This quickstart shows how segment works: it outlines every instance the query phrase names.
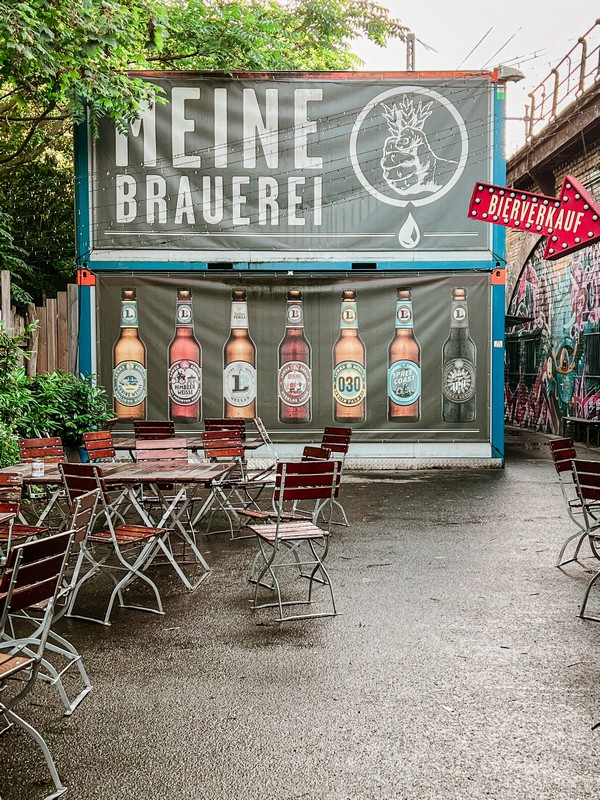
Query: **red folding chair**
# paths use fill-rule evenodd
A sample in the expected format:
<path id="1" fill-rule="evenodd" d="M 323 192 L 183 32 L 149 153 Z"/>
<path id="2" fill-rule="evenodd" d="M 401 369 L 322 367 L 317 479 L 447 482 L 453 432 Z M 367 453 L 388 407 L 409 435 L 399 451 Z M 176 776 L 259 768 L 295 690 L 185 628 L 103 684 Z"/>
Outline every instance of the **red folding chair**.
<path id="1" fill-rule="evenodd" d="M 61 780 L 47 744 L 39 731 L 17 714 L 16 708 L 35 686 L 44 656 L 50 630 L 53 621 L 56 601 L 69 555 L 73 534 L 66 532 L 15 546 L 9 557 L 9 562 L 0 580 L 0 716 L 4 716 L 10 725 L 18 726 L 35 740 L 40 748 L 51 776 L 55 791 L 45 799 L 52 800 L 63 795 L 67 790 Z M 43 604 L 44 610 L 38 628 L 32 636 L 16 639 L 12 637 L 10 617 L 37 604 Z"/>
<path id="2" fill-rule="evenodd" d="M 577 491 L 572 466 L 573 460 L 578 458 L 572 438 L 560 438 L 549 442 L 550 451 L 558 477 L 562 495 L 570 518 L 580 530 L 568 536 L 562 545 L 555 565 L 559 567 L 577 560 L 583 543 L 588 539 L 593 554 L 596 558 L 600 558 L 600 553 L 597 547 L 596 541 L 588 536 L 587 527 L 581 500 Z M 600 502 L 594 505 L 588 503 L 587 510 L 588 515 L 600 515 Z M 563 560 L 565 552 L 570 543 L 577 540 L 573 556 Z"/>
<path id="3" fill-rule="evenodd" d="M 13 543 L 25 541 L 36 538 L 48 532 L 50 528 L 46 526 L 31 525 L 17 521 L 20 517 L 23 483 L 23 477 L 17 473 L 0 473 L 0 513 L 14 514 L 13 518 L 4 524 L 0 524 L 0 566 L 6 561 Z"/>
<path id="4" fill-rule="evenodd" d="M 256 578 L 252 609 L 274 607 L 278 609 L 277 621 L 293 620 L 336 615 L 336 610 L 334 594 L 330 576 L 324 564 L 328 551 L 333 506 L 330 501 L 327 507 L 329 511 L 326 525 L 320 526 L 307 519 L 291 521 L 285 521 L 286 507 L 304 499 L 325 502 L 333 499 L 338 481 L 339 463 L 335 461 L 314 461 L 298 463 L 283 462 L 278 465 L 274 498 L 277 515 L 274 523 L 250 524 L 249 529 L 258 537 L 263 566 Z M 306 613 L 285 614 L 283 608 L 312 603 L 314 585 L 326 586 L 329 590 L 330 610 Z M 284 599 L 279 571 L 293 567 L 292 578 L 297 582 L 308 582 L 308 591 L 305 598 Z M 258 603 L 258 592 L 265 589 L 276 592 L 276 601 Z M 268 576 L 269 583 L 265 584 L 263 579 Z"/>
<path id="5" fill-rule="evenodd" d="M 600 499 L 600 461 L 595 461 L 576 459 L 572 461 L 574 478 L 581 506 L 585 528 L 584 535 L 593 543 L 600 547 L 600 521 L 596 515 Z M 580 617 L 595 621 L 600 621 L 600 617 L 586 614 L 586 609 L 591 590 L 600 578 L 600 569 L 590 581 L 586 590 L 579 613 Z"/>
<path id="6" fill-rule="evenodd" d="M 99 504 L 107 525 L 105 529 L 92 531 L 83 545 L 85 551 L 83 560 L 87 568 L 79 577 L 72 593 L 67 615 L 110 626 L 110 618 L 116 600 L 121 607 L 164 614 L 158 587 L 145 572 L 159 549 L 168 550 L 164 543 L 171 530 L 143 525 L 115 524 L 115 514 L 111 507 L 111 500 L 100 467 L 94 464 L 66 463 L 59 465 L 70 503 L 86 492 L 100 490 Z M 73 612 L 80 591 L 85 584 L 102 572 L 108 573 L 114 585 L 103 617 L 92 617 Z M 123 593 L 135 581 L 149 588 L 154 597 L 156 606 L 140 605 L 126 602 Z"/>

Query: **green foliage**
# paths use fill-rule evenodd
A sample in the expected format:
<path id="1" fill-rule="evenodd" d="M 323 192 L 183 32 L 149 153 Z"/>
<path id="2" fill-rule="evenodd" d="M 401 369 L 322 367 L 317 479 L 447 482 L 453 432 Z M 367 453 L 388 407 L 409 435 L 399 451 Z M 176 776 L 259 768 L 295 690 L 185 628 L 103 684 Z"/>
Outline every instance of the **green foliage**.
<path id="1" fill-rule="evenodd" d="M 15 288 L 20 289 L 23 283 L 37 305 L 41 305 L 43 292 L 55 297 L 57 291 L 64 290 L 66 283 L 73 281 L 75 266 L 75 239 L 73 227 L 74 188 L 72 162 L 69 154 L 45 152 L 44 156 L 30 163 L 20 165 L 3 176 L 0 204 L 10 211 L 11 220 L 9 226 L 14 242 L 18 242 L 22 254 L 20 262 L 12 268 L 13 301 L 22 301 Z M 0 266 L 2 261 L 0 240 Z"/>
<path id="2" fill-rule="evenodd" d="M 66 207 L 72 201 L 71 127 L 89 117 L 93 132 L 102 116 L 113 118 L 122 131 L 136 117 L 141 103 L 152 98 L 153 86 L 137 77 L 132 70 L 347 70 L 360 65 L 351 44 L 363 35 L 383 46 L 392 38 L 404 39 L 407 29 L 382 6 L 370 0 L 121 0 L 0 0 L 0 172 L 5 193 L 0 199 L 0 263 L 13 274 L 14 300 L 22 304 L 46 291 L 53 294 L 74 276 L 73 217 Z"/>
<path id="3" fill-rule="evenodd" d="M 26 350 L 28 339 L 36 324 L 25 329 L 24 334 L 12 335 L 0 327 L 0 467 L 16 463 L 19 459 L 18 438 L 49 436 L 60 436 L 65 445 L 77 446 L 81 444 L 83 433 L 100 427 L 113 415 L 108 405 L 106 393 L 102 387 L 94 385 L 92 378 L 78 379 L 74 374 L 55 372 L 28 378 L 21 362 L 29 356 Z"/>
<path id="4" fill-rule="evenodd" d="M 30 282 L 33 270 L 31 266 L 22 257 L 27 255 L 26 251 L 15 243 L 15 238 L 13 234 L 13 227 L 14 221 L 12 216 L 0 208 L 0 270 L 8 270 L 11 275 L 11 291 L 14 301 L 20 305 L 28 304 L 33 299 L 25 287 Z"/>
<path id="5" fill-rule="evenodd" d="M 70 373 L 56 372 L 39 375 L 29 379 L 28 387 L 31 397 L 27 412 L 19 419 L 17 427 L 21 436 L 60 436 L 66 445 L 79 446 L 82 441 L 82 434 L 91 430 L 96 429 L 113 416 L 108 406 L 106 393 L 103 387 L 95 386 L 92 379 L 78 378 Z"/>
<path id="6" fill-rule="evenodd" d="M 0 0 L 0 173 L 36 157 L 64 133 L 66 122 L 84 122 L 87 107 L 93 131 L 102 116 L 112 117 L 123 128 L 136 117 L 141 102 L 151 98 L 152 86 L 127 71 L 133 69 L 265 70 L 346 69 L 357 66 L 358 60 L 351 50 L 352 41 L 364 35 L 383 46 L 391 38 L 404 38 L 407 29 L 382 6 L 369 0 L 253 0 L 80 0 L 76 4 L 68 0 Z"/>

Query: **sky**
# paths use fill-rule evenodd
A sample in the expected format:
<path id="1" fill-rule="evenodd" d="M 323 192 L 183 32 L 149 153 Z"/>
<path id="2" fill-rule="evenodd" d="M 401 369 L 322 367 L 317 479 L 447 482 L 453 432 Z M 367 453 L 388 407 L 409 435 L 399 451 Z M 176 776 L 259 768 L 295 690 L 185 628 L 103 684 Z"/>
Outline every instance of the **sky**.
<path id="1" fill-rule="evenodd" d="M 489 69 L 502 64 L 519 69 L 525 76 L 524 81 L 507 83 L 507 117 L 523 117 L 528 93 L 540 83 L 577 42 L 594 24 L 599 10 L 594 0 L 531 0 L 502 4 L 488 3 L 482 0 L 377 0 L 415 34 L 417 40 L 415 50 L 415 67 L 417 71 Z M 404 70 L 406 66 L 406 45 L 395 40 L 386 50 L 366 41 L 361 41 L 352 48 L 364 62 L 363 70 Z M 506 150 L 508 156 L 525 143 L 525 123 L 508 120 Z"/>

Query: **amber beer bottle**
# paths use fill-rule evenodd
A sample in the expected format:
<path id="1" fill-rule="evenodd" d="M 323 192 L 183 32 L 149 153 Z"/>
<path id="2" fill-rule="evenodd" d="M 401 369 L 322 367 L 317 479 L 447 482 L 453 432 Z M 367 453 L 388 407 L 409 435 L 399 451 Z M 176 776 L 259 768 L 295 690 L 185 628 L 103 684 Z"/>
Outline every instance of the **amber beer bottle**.
<path id="1" fill-rule="evenodd" d="M 311 421 L 312 409 L 311 347 L 305 336 L 302 294 L 300 290 L 289 290 L 287 296 L 286 321 L 285 333 L 279 345 L 278 356 L 278 418 L 281 423 L 306 423 Z"/>
<path id="2" fill-rule="evenodd" d="M 355 290 L 343 290 L 342 297 L 340 323 L 340 333 L 333 349 L 333 417 L 336 422 L 360 422 L 366 420 L 366 348 L 359 335 L 358 324 L 356 294 Z"/>
<path id="3" fill-rule="evenodd" d="M 115 415 L 121 419 L 143 419 L 146 415 L 147 381 L 146 360 L 146 348 L 138 333 L 138 317 L 136 293 L 135 288 L 122 288 L 121 293 L 121 325 L 120 335 L 113 348 L 113 396 Z"/>
<path id="4" fill-rule="evenodd" d="M 175 334 L 169 346 L 168 357 L 168 380 L 169 414 L 171 420 L 177 421 L 198 422 L 201 416 L 202 373 L 201 368 L 201 348 L 194 334 L 194 328 L 192 304 L 192 291 L 188 288 L 178 288 L 177 294 Z"/>
<path id="5" fill-rule="evenodd" d="M 442 361 L 442 420 L 457 423 L 467 423 L 475 420 L 476 412 L 476 346 L 469 334 L 467 300 L 467 289 L 454 287 L 452 291 L 452 300 L 450 330 L 449 335 L 443 346 Z"/>
<path id="6" fill-rule="evenodd" d="M 413 330 L 413 314 L 411 288 L 399 288 L 397 292 L 396 309 L 395 334 L 388 347 L 388 420 L 402 422 L 418 421 L 420 417 L 421 381 L 420 347 Z"/>
<path id="7" fill-rule="evenodd" d="M 248 313 L 245 290 L 235 289 L 232 293 L 231 318 L 231 333 L 223 348 L 224 362 L 223 387 L 224 401 L 224 417 L 252 419 L 256 416 L 257 375 L 256 370 L 256 347 L 249 334 Z"/>

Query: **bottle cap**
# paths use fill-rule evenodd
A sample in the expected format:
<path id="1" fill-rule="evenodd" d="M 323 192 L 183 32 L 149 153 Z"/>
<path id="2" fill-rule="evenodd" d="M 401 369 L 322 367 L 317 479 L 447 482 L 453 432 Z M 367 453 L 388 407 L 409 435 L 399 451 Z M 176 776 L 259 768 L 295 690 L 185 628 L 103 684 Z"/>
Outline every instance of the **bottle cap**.
<path id="1" fill-rule="evenodd" d="M 453 300 L 461 301 L 466 300 L 467 296 L 467 292 L 466 288 L 453 287 Z"/>

